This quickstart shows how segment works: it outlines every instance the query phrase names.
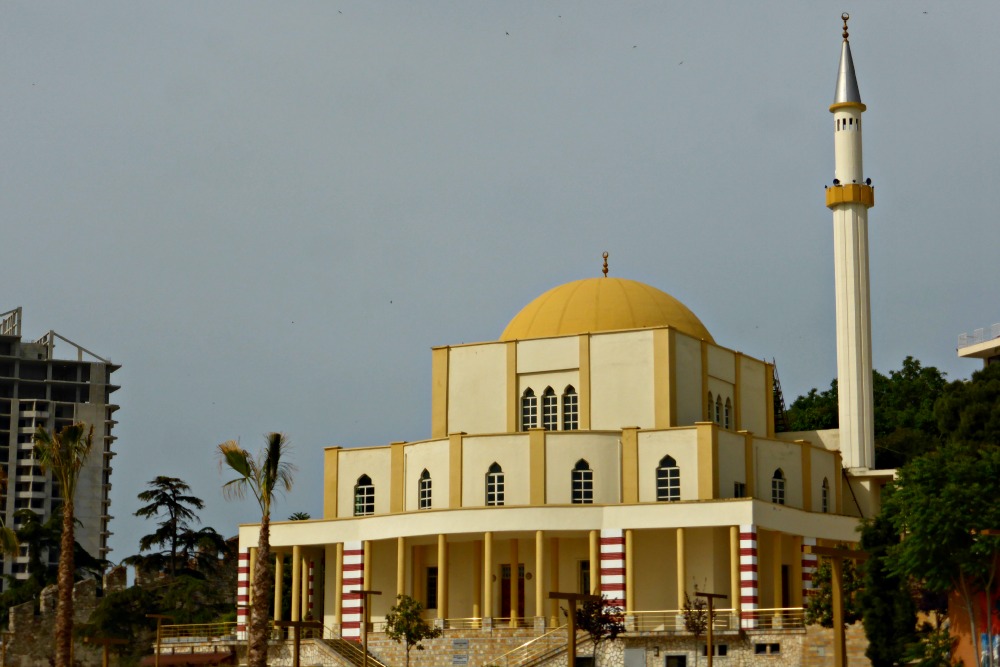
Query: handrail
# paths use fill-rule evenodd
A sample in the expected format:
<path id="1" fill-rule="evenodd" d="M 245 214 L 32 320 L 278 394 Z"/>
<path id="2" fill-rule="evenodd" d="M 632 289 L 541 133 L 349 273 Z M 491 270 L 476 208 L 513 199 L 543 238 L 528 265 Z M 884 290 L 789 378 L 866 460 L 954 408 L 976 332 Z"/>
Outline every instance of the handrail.
<path id="1" fill-rule="evenodd" d="M 551 640 L 558 634 L 566 635 L 566 625 L 562 625 L 532 639 L 484 663 L 488 665 L 509 665 L 512 657 L 519 652 L 524 653 L 514 664 L 520 665 L 525 663 L 532 655 L 530 651 L 540 646 L 544 641 L 548 643 L 542 647 L 544 652 L 553 649 L 562 644 L 566 644 L 564 640 L 558 638 L 554 644 Z"/>

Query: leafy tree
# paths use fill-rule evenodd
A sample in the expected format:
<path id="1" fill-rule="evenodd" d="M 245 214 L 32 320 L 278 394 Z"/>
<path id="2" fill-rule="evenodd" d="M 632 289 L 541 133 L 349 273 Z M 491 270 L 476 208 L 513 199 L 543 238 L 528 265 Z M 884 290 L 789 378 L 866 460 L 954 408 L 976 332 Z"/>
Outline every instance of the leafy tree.
<path id="1" fill-rule="evenodd" d="M 220 465 L 228 467 L 238 475 L 223 485 L 223 492 L 227 497 L 243 499 L 248 491 L 256 498 L 261 510 L 261 521 L 258 544 L 257 563 L 252 584 L 254 602 L 252 606 L 249 628 L 248 667 L 266 667 L 268 647 L 268 618 L 273 582 L 270 553 L 269 536 L 271 504 L 277 492 L 291 490 L 294 465 L 282 459 L 288 448 L 287 440 L 283 434 L 271 432 L 266 437 L 265 448 L 256 459 L 235 441 L 227 441 L 218 446 L 221 459 Z"/>
<path id="2" fill-rule="evenodd" d="M 685 629 L 694 636 L 695 648 L 695 665 L 697 665 L 698 657 L 698 641 L 701 636 L 706 634 L 709 622 L 706 599 L 697 596 L 692 600 L 685 591 L 685 600 L 682 609 L 682 615 L 684 619 Z"/>
<path id="3" fill-rule="evenodd" d="M 839 422 L 838 401 L 838 387 L 837 382 L 835 378 L 827 390 L 820 392 L 815 388 L 811 389 L 806 395 L 797 397 L 791 405 L 787 413 L 790 431 L 821 430 L 836 428 Z"/>
<path id="4" fill-rule="evenodd" d="M 146 504 L 133 513 L 137 517 L 160 519 L 157 530 L 153 533 L 142 537 L 139 545 L 140 553 L 159 547 L 167 547 L 148 555 L 131 557 L 128 562 L 149 571 L 166 571 L 171 577 L 177 573 L 178 562 L 185 563 L 177 557 L 184 546 L 192 547 L 197 541 L 190 526 L 190 522 L 197 522 L 198 518 L 194 511 L 204 509 L 204 502 L 199 498 L 188 494 L 190 487 L 181 479 L 165 476 L 158 476 L 147 483 L 148 489 L 139 493 L 137 498 Z"/>
<path id="5" fill-rule="evenodd" d="M 58 573 L 58 591 L 55 636 L 55 667 L 71 667 L 73 620 L 74 541 L 74 499 L 80 472 L 93 446 L 93 427 L 80 422 L 66 426 L 57 434 L 51 434 L 42 427 L 38 428 L 34 435 L 35 454 L 43 470 L 49 470 L 58 483 L 62 497 L 62 529 Z"/>
<path id="6" fill-rule="evenodd" d="M 893 571 L 886 559 L 889 549 L 899 544 L 900 538 L 887 518 L 881 514 L 863 526 L 861 537 L 861 548 L 870 555 L 863 567 L 863 588 L 860 599 L 866 635 L 869 641 L 866 654 L 874 667 L 890 667 L 907 664 L 907 646 L 917 640 L 916 625 L 917 611 L 909 581 Z"/>
<path id="7" fill-rule="evenodd" d="M 939 623 L 935 626 L 925 622 L 919 630 L 919 639 L 908 646 L 904 659 L 905 663 L 913 667 L 951 667 L 952 663 L 951 657 L 953 648 L 956 641 L 947 625 Z M 959 662 L 960 667 L 963 663 Z"/>
<path id="8" fill-rule="evenodd" d="M 594 662 L 596 666 L 599 646 L 603 641 L 612 641 L 625 630 L 623 622 L 623 610 L 617 606 L 609 606 L 607 598 L 603 597 L 599 600 L 584 600 L 576 610 L 576 625 L 578 629 L 586 631 L 590 637 L 594 647 Z"/>
<path id="9" fill-rule="evenodd" d="M 931 592 L 955 591 L 961 599 L 969 618 L 973 638 L 980 637 L 974 605 L 976 597 L 981 591 L 992 591 L 1000 570 L 1000 536 L 988 533 L 1000 524 L 1000 450 L 996 445 L 970 445 L 951 442 L 938 450 L 917 458 L 899 470 L 897 480 L 888 488 L 882 511 L 897 533 L 906 537 L 889 550 L 888 561 L 894 573 L 919 582 Z M 979 642 L 973 641 L 977 656 L 977 665 L 981 661 Z M 987 622 L 986 633 L 991 636 L 991 624 Z"/>
<path id="10" fill-rule="evenodd" d="M 973 373 L 970 381 L 956 381 L 948 385 L 935 409 L 938 426 L 941 432 L 947 434 L 950 440 L 972 444 L 1000 444 L 1000 364 L 995 364 Z"/>
<path id="11" fill-rule="evenodd" d="M 827 628 L 833 628 L 832 573 L 830 559 L 822 558 L 819 563 L 816 571 L 813 576 L 813 590 L 806 605 L 806 623 L 820 625 Z M 844 620 L 848 625 L 862 619 L 860 596 L 862 580 L 854 561 L 844 559 L 842 567 L 842 585 Z"/>
<path id="12" fill-rule="evenodd" d="M 397 603 L 391 607 L 385 618 L 386 625 L 385 630 L 387 636 L 398 643 L 403 643 L 405 648 L 406 667 L 410 665 L 410 650 L 415 647 L 418 651 L 424 649 L 423 640 L 439 637 L 442 633 L 441 629 L 433 627 L 421 618 L 422 605 L 416 600 L 407 595 L 397 595 Z"/>

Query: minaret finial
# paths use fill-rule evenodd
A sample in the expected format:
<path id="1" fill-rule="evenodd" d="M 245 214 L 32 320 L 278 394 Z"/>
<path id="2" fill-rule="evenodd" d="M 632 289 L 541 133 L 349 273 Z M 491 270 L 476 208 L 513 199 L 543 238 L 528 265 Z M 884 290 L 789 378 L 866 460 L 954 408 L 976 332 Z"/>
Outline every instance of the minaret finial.
<path id="1" fill-rule="evenodd" d="M 609 254 L 606 250 L 602 255 L 604 260 L 602 272 L 606 278 L 608 274 L 608 260 Z"/>
<path id="2" fill-rule="evenodd" d="M 846 42 L 849 36 L 848 29 L 848 21 L 850 17 L 849 13 L 844 12 L 841 17 L 844 23 L 843 30 L 843 38 Z"/>

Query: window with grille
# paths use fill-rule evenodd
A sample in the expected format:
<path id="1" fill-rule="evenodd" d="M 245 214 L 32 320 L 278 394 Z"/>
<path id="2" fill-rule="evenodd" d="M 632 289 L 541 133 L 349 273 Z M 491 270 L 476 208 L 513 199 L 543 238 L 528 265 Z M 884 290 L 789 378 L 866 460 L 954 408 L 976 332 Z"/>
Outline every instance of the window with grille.
<path id="1" fill-rule="evenodd" d="M 419 499 L 418 506 L 420 510 L 432 508 L 432 481 L 428 470 L 424 469 L 421 474 L 419 480 Z"/>
<path id="2" fill-rule="evenodd" d="M 362 516 L 374 514 L 375 508 L 375 493 L 371 478 L 367 475 L 363 475 L 358 478 L 354 491 L 354 497 L 355 501 L 354 512 L 354 516 Z"/>
<path id="3" fill-rule="evenodd" d="M 783 472 L 780 468 L 774 471 L 774 474 L 772 478 L 771 497 L 772 503 L 784 505 L 785 503 L 785 477 Z"/>
<path id="4" fill-rule="evenodd" d="M 659 465 L 656 470 L 656 485 L 657 501 L 680 501 L 680 471 L 674 458 L 666 456 L 660 460 Z"/>
<path id="5" fill-rule="evenodd" d="M 715 414 L 714 421 L 718 424 L 722 424 L 722 404 L 721 395 L 716 397 L 715 408 Z"/>
<path id="6" fill-rule="evenodd" d="M 563 395 L 563 430 L 578 430 L 579 426 L 579 398 L 573 386 L 567 386 Z"/>
<path id="7" fill-rule="evenodd" d="M 501 466 L 495 462 L 489 467 L 486 477 L 486 506 L 500 506 L 504 505 L 505 495 L 504 484 L 504 474 Z"/>
<path id="8" fill-rule="evenodd" d="M 536 428 L 538 424 L 538 417 L 537 398 L 530 388 L 525 390 L 521 400 L 521 416 L 522 430 L 527 430 L 531 428 Z"/>
<path id="9" fill-rule="evenodd" d="M 572 472 L 572 504 L 593 504 L 593 472 L 590 468 L 586 460 L 580 459 L 576 464 Z"/>
<path id="10" fill-rule="evenodd" d="M 824 478 L 822 483 L 821 496 L 821 510 L 824 514 L 829 512 L 829 486 L 828 479 Z"/>
<path id="11" fill-rule="evenodd" d="M 707 410 L 706 414 L 707 416 L 707 420 L 712 421 L 714 418 L 714 405 L 715 405 L 712 392 L 708 392 L 707 403 Z"/>
<path id="12" fill-rule="evenodd" d="M 551 387 L 547 387 L 542 396 L 542 427 L 547 430 L 557 430 L 558 426 L 558 398 Z"/>
<path id="13" fill-rule="evenodd" d="M 743 482 L 734 482 L 734 498 L 742 498 L 746 497 L 746 484 Z"/>
<path id="14" fill-rule="evenodd" d="M 724 419 L 723 421 L 724 427 L 728 429 L 731 428 L 731 423 L 732 405 L 731 400 L 727 397 L 724 407 Z"/>

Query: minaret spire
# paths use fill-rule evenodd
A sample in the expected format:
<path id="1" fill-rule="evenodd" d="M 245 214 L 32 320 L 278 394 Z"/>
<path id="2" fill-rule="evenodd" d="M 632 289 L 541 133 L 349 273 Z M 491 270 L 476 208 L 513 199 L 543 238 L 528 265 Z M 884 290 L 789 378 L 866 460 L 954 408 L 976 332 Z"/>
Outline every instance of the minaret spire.
<path id="1" fill-rule="evenodd" d="M 829 110 L 834 114 L 835 176 L 832 187 L 826 188 L 826 205 L 833 213 L 835 265 L 837 344 L 840 444 L 844 464 L 849 467 L 874 468 L 874 460 L 870 287 L 868 263 L 868 209 L 874 205 L 874 193 L 870 179 L 864 178 L 861 116 L 867 107 L 862 103 L 848 39 L 847 22 L 850 15 L 843 13 L 843 40 L 834 101 Z"/>

